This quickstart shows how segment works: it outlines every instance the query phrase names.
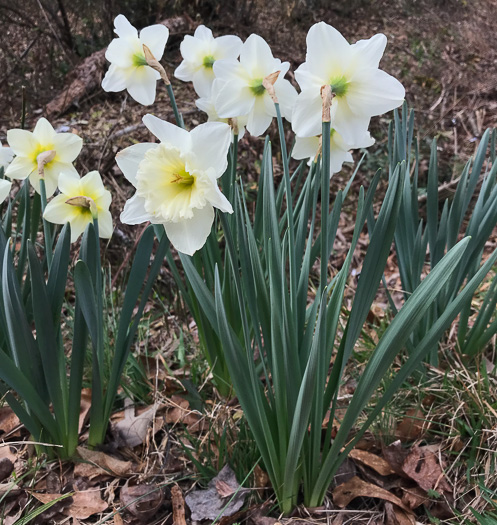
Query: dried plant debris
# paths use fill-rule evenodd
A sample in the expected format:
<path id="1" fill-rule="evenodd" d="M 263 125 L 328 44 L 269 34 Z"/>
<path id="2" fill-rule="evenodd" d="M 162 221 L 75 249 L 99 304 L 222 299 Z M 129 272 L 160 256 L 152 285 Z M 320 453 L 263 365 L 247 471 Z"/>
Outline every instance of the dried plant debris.
<path id="1" fill-rule="evenodd" d="M 246 493 L 237 482 L 235 474 L 228 465 L 225 465 L 218 475 L 210 481 L 206 490 L 196 490 L 188 494 L 185 498 L 187 504 L 191 511 L 191 518 L 196 521 L 208 519 L 213 520 L 222 516 L 230 516 L 238 511 L 244 504 Z"/>

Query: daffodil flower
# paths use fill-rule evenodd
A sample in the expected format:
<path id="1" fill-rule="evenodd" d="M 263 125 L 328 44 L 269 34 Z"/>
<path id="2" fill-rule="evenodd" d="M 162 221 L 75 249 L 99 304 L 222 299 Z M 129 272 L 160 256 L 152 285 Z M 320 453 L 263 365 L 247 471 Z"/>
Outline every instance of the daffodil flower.
<path id="1" fill-rule="evenodd" d="M 202 111 L 206 113 L 208 118 L 208 122 L 222 122 L 231 125 L 233 119 L 224 118 L 220 118 L 217 113 L 212 95 L 208 97 L 204 97 L 200 98 L 195 101 L 196 106 Z M 249 118 L 245 115 L 246 116 L 234 117 L 237 121 L 238 136 L 238 140 L 241 140 L 245 133 L 245 127 Z M 215 88 L 217 81 L 215 80 L 213 84 L 214 88 L 213 92 L 215 93 Z"/>
<path id="2" fill-rule="evenodd" d="M 148 47 L 156 60 L 161 61 L 169 34 L 169 30 L 163 25 L 159 24 L 147 27 L 141 30 L 139 36 L 137 31 L 123 15 L 119 15 L 114 19 L 115 32 L 119 37 L 113 39 L 106 51 L 105 57 L 111 64 L 102 82 L 102 87 L 105 91 L 118 92 L 126 89 L 132 98 L 143 105 L 150 105 L 155 101 L 156 89 L 156 84 L 161 75 L 147 64 L 143 48 L 144 44 Z"/>
<path id="3" fill-rule="evenodd" d="M 170 241 L 178 251 L 191 255 L 203 246 L 210 232 L 214 218 L 214 207 L 224 212 L 232 213 L 232 206 L 219 189 L 217 181 L 227 168 L 227 156 L 231 140 L 231 129 L 227 124 L 210 122 L 200 125 L 189 132 L 151 115 L 147 115 L 142 119 L 148 129 L 160 140 L 160 144 L 154 143 L 136 144 L 118 153 L 116 160 L 119 167 L 127 179 L 136 189 L 135 195 L 127 201 L 121 216 L 121 222 L 128 224 L 137 224 L 149 221 L 155 224 L 162 224 Z"/>
<path id="4" fill-rule="evenodd" d="M 353 162 L 353 158 L 350 149 L 366 148 L 370 146 L 375 142 L 368 131 L 363 131 L 360 136 L 356 137 L 355 143 L 347 144 L 336 130 L 332 129 L 330 135 L 330 174 L 338 173 L 341 169 L 344 162 Z M 309 164 L 316 160 L 316 156 L 321 152 L 321 136 L 309 137 L 297 137 L 292 153 L 292 157 L 296 159 L 309 159 Z"/>
<path id="5" fill-rule="evenodd" d="M 71 242 L 75 242 L 84 231 L 88 224 L 97 218 L 99 227 L 99 237 L 104 238 L 110 238 L 113 231 L 112 218 L 109 208 L 112 200 L 111 194 L 103 185 L 101 177 L 98 171 L 92 171 L 83 177 L 76 179 L 64 173 L 60 174 L 59 183 L 60 193 L 48 203 L 43 216 L 46 221 L 56 224 L 64 224 L 69 222 L 71 227 Z"/>
<path id="6" fill-rule="evenodd" d="M 1 141 L 0 142 L 0 168 L 2 168 L 6 169 L 12 160 L 14 155 L 12 149 L 9 147 L 3 147 Z"/>
<path id="7" fill-rule="evenodd" d="M 253 34 L 245 41 L 241 49 L 239 62 L 235 60 L 217 60 L 213 67 L 217 85 L 213 92 L 216 110 L 220 118 L 247 116 L 247 129 L 253 136 L 258 136 L 266 131 L 276 113 L 274 103 L 263 84 L 264 79 L 273 74 L 279 73 L 274 86 L 275 94 L 278 99 L 282 116 L 290 120 L 297 93 L 289 81 L 283 78 L 289 68 L 289 64 L 273 57 L 270 47 L 261 36 Z"/>
<path id="8" fill-rule="evenodd" d="M 175 71 L 174 75 L 179 79 L 183 81 L 192 81 L 195 90 L 201 98 L 210 96 L 212 84 L 215 78 L 213 66 L 216 61 L 222 59 L 236 60 L 238 58 L 242 44 L 242 40 L 237 36 L 229 35 L 214 38 L 211 30 L 201 24 L 195 31 L 194 36 L 187 35 L 181 44 L 180 49 L 183 60 Z"/>
<path id="9" fill-rule="evenodd" d="M 7 139 L 12 150 L 16 156 L 6 169 L 5 174 L 12 179 L 24 179 L 28 177 L 35 190 L 40 194 L 40 175 L 38 169 L 38 159 L 39 155 L 49 151 L 55 152 L 53 158 L 44 165 L 44 178 L 47 197 L 52 196 L 57 188 L 57 184 L 60 173 L 79 179 L 78 174 L 72 163 L 81 151 L 83 142 L 80 137 L 72 133 L 56 133 L 51 124 L 44 118 L 40 118 L 32 132 L 19 129 L 12 129 L 7 132 Z"/>
<path id="10" fill-rule="evenodd" d="M 371 117 L 382 114 L 401 105 L 406 92 L 400 82 L 379 68 L 379 64 L 387 42 L 385 35 L 378 34 L 367 40 L 362 40 L 350 45 L 338 31 L 323 21 L 311 26 L 307 36 L 307 48 L 306 61 L 294 73 L 301 90 L 297 98 L 292 116 L 292 128 L 299 137 L 312 137 L 320 134 L 322 129 L 320 88 L 324 85 L 331 85 L 334 96 L 331 108 L 331 125 L 343 138 L 347 143 L 353 143 L 367 126 Z"/>

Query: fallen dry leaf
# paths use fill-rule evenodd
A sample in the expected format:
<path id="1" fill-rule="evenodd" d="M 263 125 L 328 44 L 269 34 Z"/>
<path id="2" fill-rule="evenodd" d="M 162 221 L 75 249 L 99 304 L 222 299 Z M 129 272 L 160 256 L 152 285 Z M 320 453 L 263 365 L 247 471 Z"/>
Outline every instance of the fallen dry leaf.
<path id="1" fill-rule="evenodd" d="M 126 507 L 126 510 L 141 521 L 148 521 L 158 510 L 164 502 L 164 494 L 163 489 L 153 484 L 144 485 L 146 484 L 130 485 L 128 481 L 121 489 L 120 494 L 121 503 Z"/>
<path id="2" fill-rule="evenodd" d="M 391 502 L 409 513 L 411 512 L 409 508 L 404 505 L 400 499 L 388 491 L 370 483 L 365 482 L 356 476 L 334 489 L 332 494 L 334 503 L 340 508 L 346 507 L 351 501 L 357 497 L 368 497 L 377 498 Z"/>
<path id="3" fill-rule="evenodd" d="M 451 488 L 444 476 L 438 457 L 434 452 L 426 447 L 421 447 L 415 446 L 410 450 L 409 454 L 403 462 L 402 467 L 403 472 L 410 478 L 416 482 L 420 487 L 426 491 L 433 489 L 442 492 L 451 493 Z"/>
<path id="4" fill-rule="evenodd" d="M 125 404 L 124 419 L 116 423 L 112 428 L 112 432 L 116 437 L 116 441 L 119 445 L 133 448 L 140 445 L 145 441 L 150 425 L 154 419 L 155 415 L 157 411 L 158 405 L 151 406 L 144 411 L 135 415 L 135 409 L 131 400 L 126 399 Z"/>
<path id="5" fill-rule="evenodd" d="M 416 522 L 414 516 L 405 512 L 390 502 L 385 502 L 386 521 L 386 525 L 415 525 Z"/>
<path id="6" fill-rule="evenodd" d="M 21 423 L 19 419 L 9 406 L 5 406 L 0 408 L 0 434 L 8 435 L 12 433 L 16 428 L 21 427 Z"/>
<path id="7" fill-rule="evenodd" d="M 78 447 L 77 450 L 80 457 L 87 463 L 77 463 L 74 470 L 74 475 L 79 476 L 86 477 L 90 479 L 100 475 L 107 475 L 111 473 L 118 476 L 127 476 L 133 473 L 132 468 L 133 464 L 129 461 L 123 461 L 108 455 L 102 452 L 89 450 L 83 447 Z"/>
<path id="8" fill-rule="evenodd" d="M 405 488 L 403 493 L 402 500 L 406 506 L 413 510 L 419 507 L 420 505 L 425 504 L 429 501 L 429 498 L 424 490 L 419 487 Z"/>
<path id="9" fill-rule="evenodd" d="M 245 491 L 241 490 L 234 473 L 228 465 L 225 465 L 218 475 L 209 482 L 207 490 L 196 490 L 188 494 L 185 498 L 187 504 L 191 511 L 191 519 L 197 521 L 207 519 L 214 519 L 221 516 L 230 516 L 236 513 L 243 505 L 245 498 Z M 216 487 L 220 481 L 232 488 L 233 498 L 229 504 L 230 498 L 225 498 L 221 497 Z"/>
<path id="10" fill-rule="evenodd" d="M 10 476 L 14 469 L 14 465 L 12 461 L 8 458 L 4 457 L 6 458 L 0 458 L 0 482 L 5 480 L 6 479 Z"/>
<path id="11" fill-rule="evenodd" d="M 185 503 L 183 495 L 181 490 L 178 485 L 174 485 L 171 489 L 171 498 L 173 517 L 173 521 L 174 525 L 186 525 L 185 512 Z"/>
<path id="12" fill-rule="evenodd" d="M 395 436 L 403 441 L 413 441 L 421 437 L 426 429 L 423 411 L 419 408 L 407 410 L 406 415 L 397 426 Z"/>
<path id="13" fill-rule="evenodd" d="M 80 519 L 85 519 L 95 514 L 102 512 L 107 509 L 108 505 L 101 498 L 99 489 L 90 489 L 83 491 L 75 491 L 71 496 L 59 502 L 63 505 L 62 513 L 73 518 Z M 63 494 L 55 494 L 47 493 L 43 494 L 34 492 L 30 492 L 30 494 L 44 504 L 54 501 L 64 496 Z"/>
<path id="14" fill-rule="evenodd" d="M 83 427 L 91 406 L 91 389 L 87 388 L 83 388 L 81 392 L 81 399 L 79 419 L 78 426 L 78 433 L 81 433 Z"/>
<path id="15" fill-rule="evenodd" d="M 165 418 L 167 424 L 175 425 L 179 423 L 186 425 L 190 433 L 194 433 L 201 432 L 205 426 L 205 421 L 201 416 L 201 415 L 189 409 L 189 403 L 186 399 L 173 395 L 171 399 L 175 406 L 172 407 L 167 410 Z"/>
<path id="16" fill-rule="evenodd" d="M 386 460 L 374 454 L 364 450 L 352 449 L 349 454 L 349 457 L 361 463 L 374 470 L 379 474 L 383 476 L 387 476 L 396 473 L 394 471 Z"/>

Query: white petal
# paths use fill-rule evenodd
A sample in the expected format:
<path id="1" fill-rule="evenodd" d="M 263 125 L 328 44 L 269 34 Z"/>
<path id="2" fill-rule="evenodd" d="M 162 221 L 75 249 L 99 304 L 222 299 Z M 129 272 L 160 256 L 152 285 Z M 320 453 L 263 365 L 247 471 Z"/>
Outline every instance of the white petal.
<path id="1" fill-rule="evenodd" d="M 66 163 L 53 161 L 46 166 L 44 171 L 46 192 L 47 198 L 52 196 L 57 188 L 60 174 L 63 173 L 67 176 L 71 176 L 79 180 L 79 175 L 73 165 Z M 38 171 L 35 169 L 30 178 L 30 182 L 38 193 L 40 193 L 39 178 Z"/>
<path id="2" fill-rule="evenodd" d="M 250 113 L 255 103 L 255 97 L 250 88 L 237 81 L 229 81 L 224 83 L 219 83 L 219 90 L 215 96 L 215 107 L 219 117 L 224 118 L 236 117 Z"/>
<path id="3" fill-rule="evenodd" d="M 51 145 L 53 140 L 56 133 L 53 127 L 48 120 L 42 117 L 38 121 L 33 131 L 33 134 L 36 140 L 42 145 Z"/>
<path id="4" fill-rule="evenodd" d="M 140 162 L 142 161 L 147 151 L 152 148 L 158 145 L 154 143 L 139 143 L 131 146 L 117 153 L 116 158 L 116 163 L 128 181 L 136 187 L 136 176 Z"/>
<path id="5" fill-rule="evenodd" d="M 99 236 L 101 238 L 108 239 L 112 236 L 113 230 L 112 216 L 109 210 L 102 211 L 104 212 L 99 212 L 98 216 Z"/>
<path id="6" fill-rule="evenodd" d="M 211 191 L 206 194 L 206 196 L 209 201 L 211 205 L 217 208 L 221 211 L 227 213 L 233 213 L 233 209 L 231 204 L 229 201 L 221 191 L 217 184 L 213 184 Z"/>
<path id="7" fill-rule="evenodd" d="M 160 141 L 171 145 L 182 151 L 188 150 L 191 144 L 189 132 L 157 117 L 153 115 L 147 114 L 142 119 L 145 125 Z"/>
<path id="8" fill-rule="evenodd" d="M 142 29 L 140 33 L 140 41 L 148 47 L 156 59 L 160 61 L 162 58 L 169 34 L 169 29 L 165 25 L 157 24 Z"/>
<path id="9" fill-rule="evenodd" d="M 279 60 L 274 58 L 270 48 L 266 41 L 260 36 L 252 33 L 247 39 L 243 45 L 240 52 L 240 62 L 247 71 L 249 71 L 251 76 L 256 78 L 261 76 L 263 77 L 274 71 L 280 69 L 281 63 Z"/>
<path id="10" fill-rule="evenodd" d="M 276 95 L 279 103 L 282 116 L 291 122 L 292 113 L 297 99 L 297 92 L 288 80 L 282 79 L 278 79 L 274 86 Z"/>
<path id="11" fill-rule="evenodd" d="M 57 133 L 53 139 L 53 148 L 56 152 L 58 160 L 69 163 L 73 162 L 79 154 L 82 148 L 83 142 L 82 138 L 75 134 L 71 133 Z"/>
<path id="12" fill-rule="evenodd" d="M 67 195 L 60 194 L 55 197 L 47 204 L 43 217 L 48 221 L 54 224 L 64 224 L 71 221 L 77 213 L 79 213 L 76 207 L 66 203 L 68 198 Z"/>
<path id="13" fill-rule="evenodd" d="M 292 157 L 297 160 L 304 159 L 314 159 L 319 148 L 319 137 L 301 137 L 297 136 L 292 152 Z"/>
<path id="14" fill-rule="evenodd" d="M 387 43 L 387 39 L 385 35 L 380 33 L 375 35 L 369 39 L 365 40 L 360 40 L 351 46 L 358 61 L 365 66 L 369 68 L 377 68 L 382 57 Z"/>
<path id="15" fill-rule="evenodd" d="M 342 168 L 343 162 L 352 162 L 353 160 L 352 156 L 350 152 L 339 149 L 330 150 L 330 175 L 340 172 Z"/>
<path id="16" fill-rule="evenodd" d="M 193 209 L 194 214 L 192 218 L 175 223 L 169 222 L 164 224 L 165 231 L 172 245 L 179 251 L 188 255 L 192 255 L 204 245 L 210 233 L 214 217 L 214 210 L 212 206 L 208 205 L 201 209 Z"/>
<path id="17" fill-rule="evenodd" d="M 358 115 L 352 112 L 348 106 L 345 98 L 342 99 L 338 98 L 333 99 L 331 111 L 331 125 L 341 136 L 343 140 L 346 144 L 355 144 L 355 142 L 363 136 L 369 125 L 370 117 L 362 114 Z"/>
<path id="18" fill-rule="evenodd" d="M 133 56 L 136 52 L 137 48 L 137 41 L 120 38 L 116 38 L 111 41 L 106 50 L 105 57 L 108 61 L 117 66 L 123 68 L 133 67 Z"/>
<path id="19" fill-rule="evenodd" d="M 5 171 L 5 175 L 12 179 L 24 179 L 32 174 L 31 173 L 37 169 L 36 164 L 29 158 L 20 156 L 15 158 Z"/>
<path id="20" fill-rule="evenodd" d="M 9 180 L 0 179 L 0 203 L 2 203 L 9 195 L 11 188 L 12 184 Z"/>
<path id="21" fill-rule="evenodd" d="M 349 44 L 339 31 L 324 22 L 319 22 L 311 27 L 306 37 L 307 46 L 306 61 L 311 72 L 322 71 L 325 75 L 329 71 L 337 69 L 346 68 L 351 52 Z"/>
<path id="22" fill-rule="evenodd" d="M 137 37 L 138 35 L 137 31 L 130 23 L 124 15 L 120 14 L 115 18 L 114 22 L 115 32 L 118 36 L 122 38 Z"/>
<path id="23" fill-rule="evenodd" d="M 132 98 L 139 103 L 143 105 L 149 105 L 154 104 L 156 92 L 156 85 L 157 81 L 160 77 L 159 73 L 148 66 L 139 66 L 134 69 L 133 74 L 129 76 L 127 83 L 127 89 Z"/>
<path id="24" fill-rule="evenodd" d="M 191 81 L 196 70 L 192 65 L 192 63 L 185 60 L 183 60 L 174 72 L 174 76 L 179 79 L 185 82 Z"/>
<path id="25" fill-rule="evenodd" d="M 217 60 L 222 59 L 231 59 L 236 60 L 240 53 L 243 43 L 241 39 L 237 36 L 231 35 L 225 35 L 217 38 L 215 40 L 218 50 L 215 57 Z"/>
<path id="26" fill-rule="evenodd" d="M 319 92 L 308 90 L 300 93 L 296 99 L 292 116 L 292 129 L 298 136 L 307 137 L 318 136 L 322 131 L 322 100 Z"/>
<path id="27" fill-rule="evenodd" d="M 267 129 L 271 123 L 273 116 L 266 111 L 264 100 L 265 97 L 257 97 L 253 108 L 249 115 L 246 127 L 249 132 L 254 136 L 259 136 L 263 134 Z"/>
<path id="28" fill-rule="evenodd" d="M 225 81 L 233 80 L 240 81 L 249 81 L 249 76 L 244 68 L 237 60 L 229 59 L 231 60 L 216 60 L 213 65 L 213 68 L 216 79 L 219 79 Z"/>
<path id="29" fill-rule="evenodd" d="M 207 68 L 201 68 L 193 74 L 192 79 L 194 88 L 199 97 L 209 97 L 211 93 L 212 85 L 215 78 L 214 74 L 213 69 Z"/>
<path id="30" fill-rule="evenodd" d="M 11 161 L 12 161 L 14 154 L 13 150 L 9 147 L 2 147 L 0 142 L 0 167 L 2 167 L 6 168 Z"/>
<path id="31" fill-rule="evenodd" d="M 193 158 L 188 157 L 188 166 L 194 169 L 204 171 L 210 168 L 214 169 L 217 177 L 221 176 L 226 169 L 228 164 L 227 157 L 231 141 L 231 128 L 226 124 L 218 122 L 210 122 L 199 125 L 190 132 L 191 144 L 191 150 L 194 155 Z"/>
<path id="32" fill-rule="evenodd" d="M 295 71 L 295 78 L 301 90 L 302 91 L 312 90 L 319 91 L 321 87 L 324 85 L 330 80 L 324 77 L 323 71 L 310 71 L 308 63 L 302 63 Z"/>
<path id="33" fill-rule="evenodd" d="M 105 91 L 110 92 L 118 92 L 126 89 L 127 81 L 128 77 L 127 70 L 119 67 L 114 64 L 111 64 L 102 81 L 102 87 Z"/>
<path id="34" fill-rule="evenodd" d="M 85 230 L 90 222 L 92 222 L 91 214 L 83 214 L 79 212 L 75 213 L 70 221 L 71 231 L 71 242 L 76 242 L 79 237 Z"/>
<path id="35" fill-rule="evenodd" d="M 120 219 L 123 224 L 127 224 L 134 225 L 149 221 L 153 218 L 145 209 L 145 199 L 135 194 L 132 198 L 126 201 L 124 208 L 120 216 Z"/>
<path id="36" fill-rule="evenodd" d="M 194 33 L 194 38 L 197 39 L 205 40 L 209 41 L 214 39 L 213 37 L 212 30 L 203 25 L 199 25 L 196 29 Z"/>
<path id="37" fill-rule="evenodd" d="M 195 33 L 196 36 L 186 35 L 180 45 L 180 51 L 182 56 L 185 61 L 194 64 L 198 64 L 199 60 L 199 56 L 202 54 L 202 50 L 205 46 L 205 39 L 199 39 Z"/>
<path id="38" fill-rule="evenodd" d="M 38 143 L 32 132 L 26 130 L 16 129 L 12 129 L 7 131 L 7 140 L 15 155 L 27 157 L 31 156 L 38 148 Z"/>
<path id="39" fill-rule="evenodd" d="M 63 194 L 68 198 L 79 196 L 82 194 L 81 189 L 81 180 L 79 177 L 75 177 L 73 173 L 65 171 L 67 172 L 61 172 L 58 177 L 58 185 L 61 192 Z"/>
<path id="40" fill-rule="evenodd" d="M 347 101 L 351 111 L 357 115 L 366 115 L 370 117 L 382 114 L 395 108 L 401 105 L 405 96 L 405 90 L 401 83 L 393 77 L 382 70 L 373 69 L 362 74 L 359 79 L 353 79 L 350 84 L 347 94 Z"/>

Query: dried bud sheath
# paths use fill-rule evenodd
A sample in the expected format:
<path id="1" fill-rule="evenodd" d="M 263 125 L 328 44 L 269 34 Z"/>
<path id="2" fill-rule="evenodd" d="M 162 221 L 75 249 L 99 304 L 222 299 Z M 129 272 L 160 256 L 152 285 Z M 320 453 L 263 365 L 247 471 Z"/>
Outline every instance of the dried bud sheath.
<path id="1" fill-rule="evenodd" d="M 277 71 L 272 73 L 263 79 L 262 84 L 263 86 L 267 91 L 272 100 L 275 104 L 278 104 L 278 100 L 275 93 L 274 84 L 278 78 L 280 71 Z"/>
<path id="2" fill-rule="evenodd" d="M 166 85 L 170 85 L 170 81 L 164 68 L 160 63 L 154 56 L 148 47 L 143 43 L 143 49 L 146 61 L 148 65 L 159 73 L 161 78 Z"/>

